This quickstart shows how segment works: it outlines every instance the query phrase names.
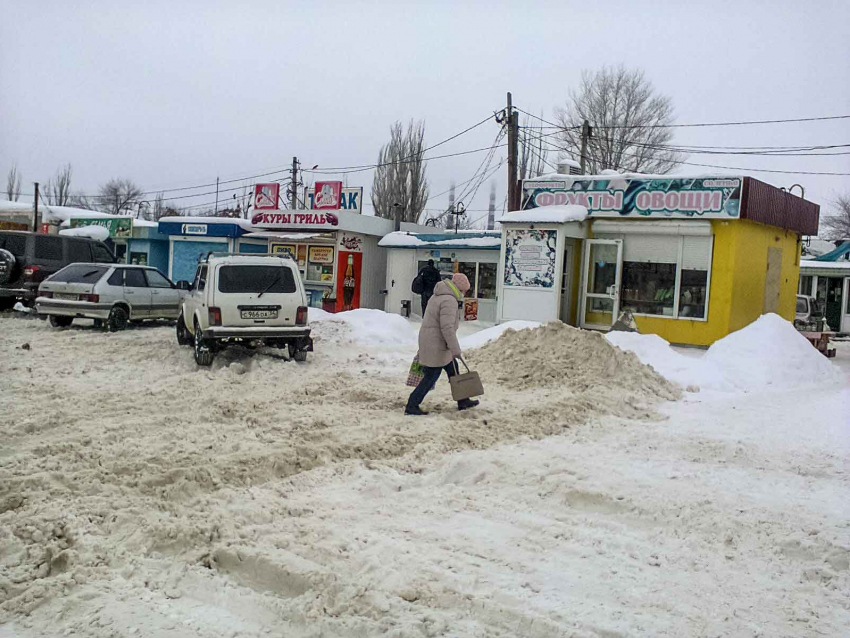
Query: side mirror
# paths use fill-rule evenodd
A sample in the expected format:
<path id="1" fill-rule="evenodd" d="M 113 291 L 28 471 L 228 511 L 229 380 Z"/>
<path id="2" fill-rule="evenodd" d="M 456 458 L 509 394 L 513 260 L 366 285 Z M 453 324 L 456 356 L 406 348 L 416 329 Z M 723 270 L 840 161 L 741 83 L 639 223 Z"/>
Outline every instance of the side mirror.
<path id="1" fill-rule="evenodd" d="M 187 291 L 191 291 L 192 289 L 192 283 L 191 283 L 187 281 L 178 281 L 176 285 L 177 289 L 180 290 Z"/>

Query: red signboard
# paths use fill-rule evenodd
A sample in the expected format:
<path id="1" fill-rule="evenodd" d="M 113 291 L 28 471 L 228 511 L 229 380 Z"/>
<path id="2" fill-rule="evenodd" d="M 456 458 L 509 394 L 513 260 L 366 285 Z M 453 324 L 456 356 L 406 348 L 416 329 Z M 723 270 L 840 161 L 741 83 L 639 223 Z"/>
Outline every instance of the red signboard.
<path id="1" fill-rule="evenodd" d="M 267 183 L 265 184 L 256 184 L 254 196 L 254 210 L 277 210 L 278 208 L 280 183 Z"/>
<path id="2" fill-rule="evenodd" d="M 337 272 L 336 312 L 341 312 L 360 308 L 360 299 L 362 283 L 361 279 L 362 263 L 362 253 L 358 253 L 343 251 L 338 251 Z"/>
<path id="3" fill-rule="evenodd" d="M 257 213 L 250 219 L 253 225 L 266 228 L 282 228 L 291 227 L 335 230 L 339 223 L 338 216 L 330 212 L 305 210 Z"/>
<path id="4" fill-rule="evenodd" d="M 342 181 L 329 181 L 327 182 L 315 182 L 314 209 L 330 209 L 335 210 L 340 209 L 341 196 L 342 192 Z"/>

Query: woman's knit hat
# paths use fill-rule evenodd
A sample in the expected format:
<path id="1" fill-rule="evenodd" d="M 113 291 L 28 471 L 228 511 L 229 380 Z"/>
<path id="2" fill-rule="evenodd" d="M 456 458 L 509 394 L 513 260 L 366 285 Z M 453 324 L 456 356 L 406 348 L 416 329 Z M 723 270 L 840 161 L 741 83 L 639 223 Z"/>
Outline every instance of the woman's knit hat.
<path id="1" fill-rule="evenodd" d="M 462 273 L 454 273 L 452 276 L 452 282 L 458 289 L 462 293 L 466 292 L 472 287 L 466 275 Z"/>

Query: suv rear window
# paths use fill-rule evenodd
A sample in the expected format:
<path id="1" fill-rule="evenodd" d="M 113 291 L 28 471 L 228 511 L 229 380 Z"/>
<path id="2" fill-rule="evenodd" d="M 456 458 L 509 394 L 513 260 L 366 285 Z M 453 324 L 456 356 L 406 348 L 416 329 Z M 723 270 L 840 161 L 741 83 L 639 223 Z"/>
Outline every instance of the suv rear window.
<path id="1" fill-rule="evenodd" d="M 260 293 L 264 291 L 271 293 L 293 293 L 297 290 L 292 271 L 289 267 L 281 266 L 240 265 L 236 266 L 222 266 L 219 271 L 218 282 L 219 293 Z"/>
<path id="2" fill-rule="evenodd" d="M 75 264 L 66 267 L 53 275 L 48 279 L 52 282 L 75 283 L 96 283 L 107 271 L 109 268 L 90 264 Z"/>
<path id="3" fill-rule="evenodd" d="M 39 259 L 60 261 L 63 259 L 62 250 L 62 239 L 58 237 L 42 236 L 35 236 L 35 258 Z"/>
<path id="4" fill-rule="evenodd" d="M 7 235 L 3 237 L 0 237 L 0 246 L 11 253 L 17 258 L 24 258 L 26 251 L 26 247 L 27 235 Z"/>
<path id="5" fill-rule="evenodd" d="M 68 240 L 68 257 L 70 262 L 91 262 L 92 260 L 90 247 L 88 242 L 77 240 Z"/>

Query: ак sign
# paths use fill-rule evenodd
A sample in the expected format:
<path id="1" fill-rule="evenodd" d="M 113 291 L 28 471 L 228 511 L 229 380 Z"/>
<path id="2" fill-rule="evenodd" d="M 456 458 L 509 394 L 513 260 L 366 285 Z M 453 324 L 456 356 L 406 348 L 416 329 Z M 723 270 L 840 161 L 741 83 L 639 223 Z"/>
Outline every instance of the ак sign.
<path id="1" fill-rule="evenodd" d="M 356 213 L 362 213 L 363 187 L 343 187 L 339 195 L 339 202 L 338 209 Z M 305 190 L 305 195 L 304 202 L 307 209 L 319 209 L 320 207 L 316 205 L 316 201 L 315 188 L 309 188 Z M 316 184 L 318 186 L 323 183 L 320 182 Z"/>

